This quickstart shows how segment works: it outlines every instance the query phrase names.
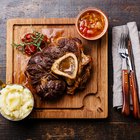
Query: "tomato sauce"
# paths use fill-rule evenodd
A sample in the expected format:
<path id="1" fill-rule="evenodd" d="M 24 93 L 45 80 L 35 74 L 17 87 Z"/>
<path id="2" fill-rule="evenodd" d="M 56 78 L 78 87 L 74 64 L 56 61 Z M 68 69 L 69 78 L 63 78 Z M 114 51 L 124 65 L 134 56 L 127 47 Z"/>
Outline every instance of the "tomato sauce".
<path id="1" fill-rule="evenodd" d="M 105 26 L 105 21 L 103 16 L 99 13 L 95 11 L 89 11 L 91 12 L 87 12 L 81 16 L 78 22 L 78 26 L 80 33 L 86 37 L 94 37 L 100 34 L 100 32 L 101 34 Z"/>

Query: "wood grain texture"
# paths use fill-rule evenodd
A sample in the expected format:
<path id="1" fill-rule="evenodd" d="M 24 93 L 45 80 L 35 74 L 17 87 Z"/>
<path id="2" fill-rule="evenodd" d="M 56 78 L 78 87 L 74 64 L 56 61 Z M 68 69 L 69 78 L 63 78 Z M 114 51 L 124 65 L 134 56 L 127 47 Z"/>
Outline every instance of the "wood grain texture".
<path id="1" fill-rule="evenodd" d="M 130 98 L 129 87 L 128 74 L 128 70 L 127 69 L 123 69 L 122 72 L 122 89 L 123 99 L 122 114 L 126 115 L 126 116 L 130 115 Z"/>
<path id="2" fill-rule="evenodd" d="M 85 8 L 93 6 L 101 9 L 107 14 L 109 21 L 109 29 L 108 63 L 108 93 L 109 97 L 108 108 L 109 106 L 108 118 L 103 120 L 102 119 L 92 120 L 94 119 L 82 120 L 64 120 L 57 119 L 47 120 L 29 120 L 27 119 L 21 122 L 16 123 L 7 121 L 0 116 L 0 140 L 8 140 L 10 139 L 15 140 L 22 140 L 29 139 L 36 140 L 57 139 L 61 140 L 65 139 L 72 140 L 97 140 L 101 139 L 106 140 L 112 139 L 119 140 L 123 140 L 127 138 L 127 140 L 139 140 L 140 136 L 140 129 L 139 125 L 140 121 L 135 119 L 131 116 L 127 117 L 122 116 L 121 112 L 117 111 L 112 108 L 112 88 L 113 82 L 112 51 L 112 27 L 121 25 L 125 24 L 129 21 L 136 21 L 140 31 L 140 0 L 78 0 L 24 0 L 4 0 L 0 2 L 1 13 L 0 11 L 0 73 L 0 77 L 5 83 L 6 75 L 6 23 L 8 19 L 15 18 L 69 18 L 76 17 L 80 11 Z"/>
<path id="3" fill-rule="evenodd" d="M 131 71 L 129 76 L 130 84 L 130 90 L 132 99 L 133 107 L 133 114 L 136 119 L 139 118 L 140 118 L 140 111 L 139 104 L 138 89 L 137 84 L 135 76 L 135 72 L 133 71 Z"/>
<path id="4" fill-rule="evenodd" d="M 107 70 L 108 72 L 108 66 L 107 62 L 108 58 L 107 51 L 108 53 L 108 39 L 107 34 L 98 41 L 89 41 L 85 40 L 81 37 L 79 35 L 76 30 L 75 25 L 75 18 L 51 18 L 45 19 L 14 19 L 8 20 L 7 24 L 7 60 L 6 79 L 6 83 L 13 83 L 26 85 L 27 81 L 24 73 L 29 57 L 23 54 L 14 48 L 11 47 L 11 44 L 15 43 L 19 43 L 23 35 L 34 30 L 40 32 L 44 29 L 60 29 L 64 30 L 63 36 L 70 37 L 77 37 L 81 39 L 83 43 L 85 53 L 91 55 L 93 62 L 93 70 L 89 82 L 88 82 L 85 90 L 79 92 L 74 95 L 66 95 L 61 99 L 55 102 L 51 102 L 41 101 L 39 97 L 34 94 L 35 100 L 35 105 L 34 110 L 31 117 L 36 118 L 106 118 L 108 114 L 108 75 Z M 8 34 L 9 32 L 12 34 Z"/>

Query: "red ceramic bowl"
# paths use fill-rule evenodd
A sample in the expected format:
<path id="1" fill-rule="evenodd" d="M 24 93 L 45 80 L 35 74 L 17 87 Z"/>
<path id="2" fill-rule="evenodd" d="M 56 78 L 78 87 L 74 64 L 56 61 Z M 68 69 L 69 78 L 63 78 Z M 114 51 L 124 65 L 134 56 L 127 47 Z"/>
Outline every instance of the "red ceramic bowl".
<path id="1" fill-rule="evenodd" d="M 87 39 L 87 40 L 96 40 L 102 37 L 106 32 L 108 28 L 108 19 L 107 16 L 100 9 L 94 8 L 95 7 L 87 8 L 87 9 L 85 9 L 78 14 L 77 18 L 76 18 L 76 28 L 81 37 L 82 36 L 84 39 Z M 88 23 L 89 26 L 87 26 L 87 23 L 86 26 L 83 27 L 82 29 L 80 27 L 82 27 L 82 26 L 80 26 L 80 23 L 82 19 L 88 13 L 89 15 L 92 15 L 93 13 L 95 13 L 95 16 L 97 14 L 97 15 L 100 15 L 98 16 L 100 20 L 100 17 L 102 17 L 103 20 L 100 21 L 104 21 L 99 23 L 103 23 L 99 25 L 103 25 L 102 27 L 103 27 L 102 30 L 100 30 L 100 32 L 97 32 L 97 34 L 87 34 L 85 33 L 84 35 L 83 30 L 82 30 L 84 27 L 87 27 L 87 30 L 88 30 L 89 28 L 88 27 L 93 27 L 89 29 L 92 29 L 93 32 L 95 32 L 95 30 L 97 31 L 97 26 L 93 26 L 94 27 L 90 26 L 91 24 L 96 25 L 97 22 L 94 20 L 96 17 L 94 18 L 93 16 L 91 20 L 94 22 L 90 22 Z M 87 31 L 87 33 L 91 33 Z M 98 19 L 98 18 L 97 18 Z M 95 28 L 96 27 L 96 28 Z M 99 30 L 98 30 L 99 31 Z M 93 35 L 93 36 L 92 36 Z"/>

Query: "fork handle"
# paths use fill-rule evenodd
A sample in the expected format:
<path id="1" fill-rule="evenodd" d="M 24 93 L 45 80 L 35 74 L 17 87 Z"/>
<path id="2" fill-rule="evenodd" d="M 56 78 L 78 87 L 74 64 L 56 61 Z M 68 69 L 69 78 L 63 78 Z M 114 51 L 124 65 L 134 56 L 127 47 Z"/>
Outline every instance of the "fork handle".
<path id="1" fill-rule="evenodd" d="M 122 114 L 126 115 L 127 117 L 130 113 L 130 97 L 129 90 L 128 75 L 128 70 L 127 69 L 123 69 L 122 72 L 122 87 L 123 99 Z"/>
<path id="2" fill-rule="evenodd" d="M 139 102 L 138 93 L 136 80 L 134 71 L 133 70 L 131 71 L 130 72 L 129 78 L 130 82 L 130 89 L 132 97 L 133 109 L 133 114 L 135 118 L 140 118 L 140 113 Z"/>

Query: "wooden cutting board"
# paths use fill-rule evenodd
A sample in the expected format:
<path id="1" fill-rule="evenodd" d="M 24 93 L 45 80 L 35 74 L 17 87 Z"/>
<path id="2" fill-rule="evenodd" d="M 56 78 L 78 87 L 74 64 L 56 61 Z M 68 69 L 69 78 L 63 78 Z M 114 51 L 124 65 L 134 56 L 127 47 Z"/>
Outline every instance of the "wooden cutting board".
<path id="1" fill-rule="evenodd" d="M 108 115 L 108 37 L 107 33 L 100 39 L 96 41 L 89 41 L 85 40 L 79 36 L 76 30 L 75 25 L 75 18 L 62 18 L 64 19 L 56 18 L 52 18 L 50 19 L 12 19 L 8 20 L 7 25 L 7 44 L 6 59 L 7 57 L 6 66 L 6 83 L 14 83 L 26 85 L 26 78 L 24 72 L 26 65 L 29 59 L 26 55 L 24 55 L 11 46 L 12 43 L 20 43 L 20 39 L 22 38 L 24 34 L 33 30 L 41 32 L 43 28 L 44 29 L 63 29 L 64 31 L 63 36 L 77 37 L 81 39 L 83 43 L 85 49 L 85 53 L 91 55 L 93 59 L 93 71 L 90 79 L 84 91 L 80 91 L 74 95 L 65 95 L 59 100 L 55 102 L 49 102 L 43 101 L 34 93 L 35 102 L 35 106 L 33 111 L 30 117 L 33 118 L 106 118 Z"/>

